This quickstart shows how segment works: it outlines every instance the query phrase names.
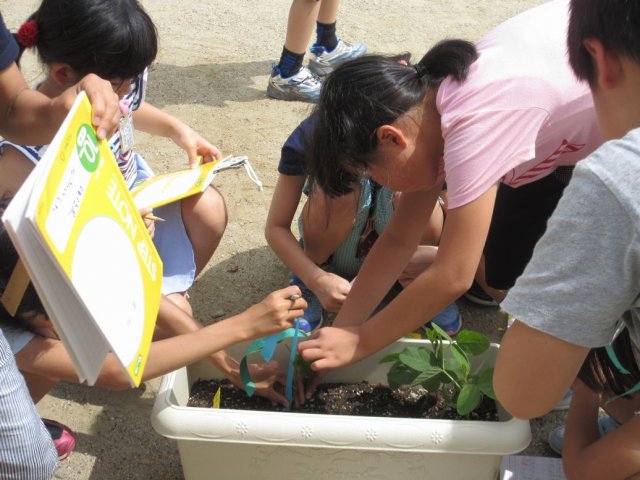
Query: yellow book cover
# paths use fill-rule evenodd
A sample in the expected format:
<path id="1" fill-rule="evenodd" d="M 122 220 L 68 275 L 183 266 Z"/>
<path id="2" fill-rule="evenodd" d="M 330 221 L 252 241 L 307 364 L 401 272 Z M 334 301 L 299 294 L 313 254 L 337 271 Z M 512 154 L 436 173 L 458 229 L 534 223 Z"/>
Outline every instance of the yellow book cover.
<path id="1" fill-rule="evenodd" d="M 27 248 L 28 241 L 16 246 L 38 292 L 49 314 L 82 377 L 93 383 L 104 360 L 96 364 L 96 358 L 106 356 L 105 349 L 114 353 L 126 370 L 133 384 L 139 385 L 149 351 L 159 306 L 162 277 L 162 264 L 109 147 L 106 141 L 98 141 L 91 123 L 91 106 L 85 94 L 81 93 L 60 130 L 30 178 L 23 187 L 31 190 L 25 209 L 26 218 L 34 224 L 41 245 L 45 247 L 56 268 L 62 273 L 62 280 L 72 287 L 70 293 L 51 283 L 52 267 L 48 275 L 41 265 L 33 265 L 26 250 L 34 250 L 33 244 Z M 65 304 L 75 300 L 83 305 L 76 312 L 85 312 L 89 318 L 78 320 Z M 64 302 L 59 297 L 66 293 Z"/>
<path id="2" fill-rule="evenodd" d="M 136 186 L 130 191 L 138 208 L 148 207 L 153 208 L 174 202 L 183 198 L 203 192 L 211 183 L 215 175 L 215 168 L 222 160 L 211 161 L 213 162 L 202 163 L 194 168 L 185 169 L 174 172 L 153 176 Z"/>
<path id="3" fill-rule="evenodd" d="M 211 184 L 217 173 L 230 169 L 244 167 L 251 180 L 262 190 L 262 183 L 251 166 L 247 156 L 229 156 L 223 159 L 200 164 L 196 167 L 150 177 L 132 189 L 131 193 L 138 208 L 153 208 L 168 204 L 176 201 L 202 192 Z"/>

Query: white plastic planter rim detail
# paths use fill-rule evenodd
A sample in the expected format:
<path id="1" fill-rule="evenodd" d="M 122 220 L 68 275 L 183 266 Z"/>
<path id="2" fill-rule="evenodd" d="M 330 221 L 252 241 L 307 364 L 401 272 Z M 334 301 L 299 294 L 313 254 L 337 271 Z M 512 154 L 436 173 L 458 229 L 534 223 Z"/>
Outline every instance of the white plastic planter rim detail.
<path id="1" fill-rule="evenodd" d="M 162 435 L 176 440 L 203 441 L 260 445 L 412 452 L 503 455 L 519 452 L 529 444 L 531 436 L 529 422 L 512 418 L 499 406 L 500 422 L 459 420 L 419 419 L 310 414 L 289 412 L 271 412 L 185 407 L 193 381 L 199 378 L 222 378 L 210 364 L 200 364 L 188 368 L 195 371 L 190 375 L 185 368 L 164 376 L 152 413 L 152 425 Z M 386 383 L 386 374 L 389 364 L 378 364 L 380 358 L 403 347 L 429 342 L 403 339 L 375 355 L 357 364 L 332 372 L 325 381 L 354 382 L 365 380 L 378 383 Z M 478 360 L 493 364 L 497 350 L 496 344 Z M 204 372 L 197 375 L 198 368 Z"/>

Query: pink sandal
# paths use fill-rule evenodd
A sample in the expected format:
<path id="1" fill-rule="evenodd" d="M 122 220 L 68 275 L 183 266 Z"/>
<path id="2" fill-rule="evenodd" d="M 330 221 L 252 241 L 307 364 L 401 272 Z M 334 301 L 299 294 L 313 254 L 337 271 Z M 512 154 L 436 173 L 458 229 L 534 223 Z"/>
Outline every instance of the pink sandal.
<path id="1" fill-rule="evenodd" d="M 76 435 L 70 428 L 58 422 L 48 419 L 42 419 L 42 420 L 47 430 L 51 436 L 57 451 L 59 460 L 62 460 L 68 457 L 74 450 L 76 443 Z"/>

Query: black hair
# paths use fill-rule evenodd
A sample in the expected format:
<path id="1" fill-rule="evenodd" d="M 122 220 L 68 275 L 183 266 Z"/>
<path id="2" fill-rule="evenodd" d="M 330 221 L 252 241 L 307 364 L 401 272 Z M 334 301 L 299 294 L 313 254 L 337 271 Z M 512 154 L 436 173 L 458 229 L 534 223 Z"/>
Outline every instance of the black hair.
<path id="1" fill-rule="evenodd" d="M 56 62 L 67 63 L 80 77 L 92 72 L 105 79 L 130 79 L 139 75 L 153 62 L 157 54 L 157 31 L 151 19 L 137 0 L 43 0 L 38 10 L 28 18 L 37 22 L 37 37 L 35 45 L 40 59 L 46 66 Z"/>
<path id="2" fill-rule="evenodd" d="M 592 85 L 595 80 L 595 72 L 591 57 L 583 43 L 587 39 L 592 38 L 600 40 L 605 47 L 640 62 L 640 2 L 633 0 L 571 0 L 570 15 L 567 40 L 570 63 L 577 77 L 582 80 L 586 80 Z"/>
<path id="3" fill-rule="evenodd" d="M 0 302 L 0 318 L 7 322 L 23 325 L 26 320 L 38 314 L 46 314 L 45 310 L 32 284 L 30 283 L 16 312 L 15 316 L 11 316 Z M 3 222 L 0 222 L 0 296 L 3 293 L 12 274 L 18 260 L 18 254 L 7 232 Z M 0 200 L 0 216 L 3 214 L 12 197 L 5 197 Z"/>
<path id="4" fill-rule="evenodd" d="M 314 112 L 317 118 L 313 136 L 309 161 L 309 174 L 330 197 L 343 195 L 351 191 L 350 185 L 359 178 L 358 172 L 364 173 L 373 159 L 372 155 L 377 147 L 376 130 L 382 125 L 391 123 L 423 100 L 429 88 L 436 88 L 446 77 L 451 76 L 460 82 L 466 78 L 471 64 L 478 58 L 474 44 L 463 40 L 445 40 L 432 47 L 416 65 L 412 66 L 398 60 L 407 57 L 397 56 L 367 55 L 344 63 L 329 74 L 323 85 L 319 102 Z"/>
<path id="5" fill-rule="evenodd" d="M 624 368 L 631 373 L 625 375 L 617 368 L 610 358 L 604 347 L 592 349 L 585 360 L 578 375 L 579 379 L 595 392 L 607 391 L 616 395 L 621 395 L 634 387 L 640 380 L 640 371 L 633 352 L 634 348 L 630 338 L 629 331 L 625 328 L 614 340 L 612 346 L 617 357 Z"/>

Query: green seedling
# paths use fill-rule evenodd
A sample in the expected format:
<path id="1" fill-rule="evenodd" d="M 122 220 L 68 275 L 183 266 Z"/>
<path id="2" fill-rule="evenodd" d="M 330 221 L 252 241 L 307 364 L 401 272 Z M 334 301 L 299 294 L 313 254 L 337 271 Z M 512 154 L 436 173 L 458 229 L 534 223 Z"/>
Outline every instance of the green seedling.
<path id="1" fill-rule="evenodd" d="M 311 362 L 306 361 L 302 358 L 301 354 L 297 353 L 294 362 L 294 366 L 299 375 L 304 379 L 308 379 L 312 377 L 313 373 L 311 366 Z"/>
<path id="2" fill-rule="evenodd" d="M 465 416 L 477 409 L 485 395 L 495 400 L 492 381 L 494 368 L 476 368 L 476 372 L 472 370 L 470 358 L 481 354 L 489 348 L 490 342 L 488 338 L 480 333 L 464 329 L 458 333 L 456 339 L 453 339 L 435 323 L 431 323 L 430 328 L 424 328 L 433 348 L 415 346 L 407 347 L 400 352 L 391 354 L 383 358 L 379 363 L 392 363 L 387 376 L 389 387 L 396 388 L 406 385 L 412 387 L 421 386 L 430 392 L 440 392 L 455 409 L 460 416 Z"/>

